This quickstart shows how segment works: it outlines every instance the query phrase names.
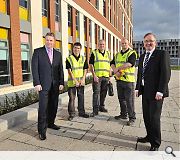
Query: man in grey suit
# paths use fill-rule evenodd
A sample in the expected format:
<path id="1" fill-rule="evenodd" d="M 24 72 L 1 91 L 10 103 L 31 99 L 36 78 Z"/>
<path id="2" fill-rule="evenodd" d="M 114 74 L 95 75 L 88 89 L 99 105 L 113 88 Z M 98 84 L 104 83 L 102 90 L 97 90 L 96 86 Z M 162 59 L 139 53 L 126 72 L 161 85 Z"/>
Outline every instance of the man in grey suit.
<path id="1" fill-rule="evenodd" d="M 53 48 L 55 40 L 55 34 L 50 32 L 46 34 L 45 39 L 45 46 L 35 49 L 32 58 L 32 69 L 33 83 L 35 87 L 35 90 L 38 91 L 39 95 L 39 99 L 38 120 L 38 131 L 40 140 L 45 140 L 46 138 L 46 133 L 47 127 L 53 129 L 58 130 L 59 128 L 58 126 L 54 124 L 56 116 L 58 106 L 58 102 L 59 90 L 62 90 L 64 85 L 64 75 L 62 61 L 62 57 L 61 53 L 54 49 Z"/>
<path id="2" fill-rule="evenodd" d="M 138 142 L 144 143 L 149 142 L 150 142 L 151 146 L 150 151 L 157 151 L 161 143 L 161 136 L 160 119 L 162 108 L 164 98 L 169 96 L 168 85 L 170 78 L 171 73 L 170 66 L 170 59 L 169 54 L 165 51 L 156 49 L 156 38 L 154 34 L 152 33 L 147 33 L 144 37 L 144 43 L 145 53 L 140 56 L 139 61 L 137 78 L 136 91 L 136 96 L 138 96 L 142 94 L 142 104 L 143 116 L 147 134 L 146 136 L 142 138 L 138 138 Z"/>

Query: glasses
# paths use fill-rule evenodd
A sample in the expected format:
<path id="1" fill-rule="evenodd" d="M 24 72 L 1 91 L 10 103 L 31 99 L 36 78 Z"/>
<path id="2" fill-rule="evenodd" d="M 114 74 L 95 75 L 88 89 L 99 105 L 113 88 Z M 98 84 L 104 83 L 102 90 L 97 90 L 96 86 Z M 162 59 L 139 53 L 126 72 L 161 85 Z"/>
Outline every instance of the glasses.
<path id="1" fill-rule="evenodd" d="M 156 41 L 157 40 L 145 40 L 144 43 L 152 43 Z"/>

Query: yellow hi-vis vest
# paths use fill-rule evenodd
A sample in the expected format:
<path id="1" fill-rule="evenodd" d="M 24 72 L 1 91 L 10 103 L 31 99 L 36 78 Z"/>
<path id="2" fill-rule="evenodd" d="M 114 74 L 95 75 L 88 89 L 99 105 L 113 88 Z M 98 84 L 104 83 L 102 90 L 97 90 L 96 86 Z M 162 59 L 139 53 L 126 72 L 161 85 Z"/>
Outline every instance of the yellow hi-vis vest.
<path id="1" fill-rule="evenodd" d="M 83 78 L 84 72 L 84 68 L 83 70 L 85 60 L 84 56 L 80 56 L 79 60 L 77 61 L 73 55 L 69 55 L 71 56 L 67 57 L 67 59 L 71 66 L 71 69 L 73 76 L 77 79 L 75 80 L 79 81 Z M 75 81 L 69 76 L 71 75 L 68 75 L 68 81 L 67 83 L 68 87 L 75 87 L 76 85 Z"/>
<path id="2" fill-rule="evenodd" d="M 120 77 L 115 76 L 116 78 L 116 80 L 120 80 L 128 82 L 135 82 L 135 66 L 128 68 L 124 70 L 123 69 Z M 137 55 L 136 51 L 128 49 L 130 50 L 128 52 L 123 54 L 123 56 L 119 51 L 115 56 L 115 64 L 116 68 L 120 67 L 121 66 L 125 63 L 127 63 L 128 58 L 133 52 L 134 54 L 135 52 L 136 56 L 137 59 Z"/>
<path id="3" fill-rule="evenodd" d="M 95 58 L 94 61 L 94 70 L 97 77 L 109 77 L 110 67 L 110 53 L 107 51 L 106 50 L 104 56 L 100 53 L 99 52 L 98 48 L 97 50 L 94 50 L 93 53 Z"/>

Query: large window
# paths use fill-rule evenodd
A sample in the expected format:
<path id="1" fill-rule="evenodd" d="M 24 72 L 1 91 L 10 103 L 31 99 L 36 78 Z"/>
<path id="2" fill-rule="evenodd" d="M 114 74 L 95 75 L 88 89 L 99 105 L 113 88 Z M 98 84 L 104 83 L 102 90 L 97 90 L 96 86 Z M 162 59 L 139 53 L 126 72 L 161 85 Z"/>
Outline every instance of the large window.
<path id="1" fill-rule="evenodd" d="M 48 0 L 42 0 L 42 15 L 46 17 L 48 17 Z"/>
<path id="2" fill-rule="evenodd" d="M 55 21 L 60 22 L 60 0 L 55 0 Z"/>
<path id="3" fill-rule="evenodd" d="M 79 38 L 79 12 L 80 11 L 76 10 L 76 37 Z"/>
<path id="4" fill-rule="evenodd" d="M 6 0 L 0 0 L 0 12 L 6 14 L 7 12 L 7 7 Z"/>
<path id="5" fill-rule="evenodd" d="M 99 0 L 96 0 L 95 6 L 98 11 L 99 9 Z"/>
<path id="6" fill-rule="evenodd" d="M 19 0 L 19 7 L 20 5 L 19 10 L 19 15 L 20 19 L 24 20 L 28 20 L 29 18 L 29 11 L 28 0 Z"/>
<path id="7" fill-rule="evenodd" d="M 0 85 L 10 84 L 10 76 L 9 61 L 9 55 L 8 46 L 8 42 L 4 40 L 0 40 Z"/>
<path id="8" fill-rule="evenodd" d="M 69 4 L 68 6 L 68 35 L 71 36 L 72 36 L 72 8 Z"/>
<path id="9" fill-rule="evenodd" d="M 27 9 L 28 8 L 28 4 L 27 0 L 19 0 L 19 5 Z"/>
<path id="10" fill-rule="evenodd" d="M 29 81 L 31 79 L 30 68 L 30 46 L 29 39 L 29 35 L 25 33 L 20 33 L 21 41 L 21 58 L 22 70 L 23 82 L 25 81 Z"/>
<path id="11" fill-rule="evenodd" d="M 87 18 L 88 17 L 84 16 L 84 40 L 87 41 Z"/>
<path id="12" fill-rule="evenodd" d="M 30 74 L 31 76 L 30 71 L 30 55 L 29 44 L 21 44 L 21 57 L 22 67 L 22 71 L 23 81 L 29 81 L 30 79 Z"/>
<path id="13" fill-rule="evenodd" d="M 106 17 L 106 0 L 103 0 L 103 16 Z"/>

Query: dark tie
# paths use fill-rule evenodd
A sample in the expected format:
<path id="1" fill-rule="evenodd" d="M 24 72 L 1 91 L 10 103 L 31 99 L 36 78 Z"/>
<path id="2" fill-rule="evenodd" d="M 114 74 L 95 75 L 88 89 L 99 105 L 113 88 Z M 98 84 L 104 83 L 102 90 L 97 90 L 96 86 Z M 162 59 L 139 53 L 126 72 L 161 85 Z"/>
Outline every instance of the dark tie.
<path id="1" fill-rule="evenodd" d="M 149 60 L 150 51 L 149 53 L 148 51 L 145 55 L 145 58 L 142 72 L 142 79 L 144 79 L 144 74 L 147 64 Z"/>

